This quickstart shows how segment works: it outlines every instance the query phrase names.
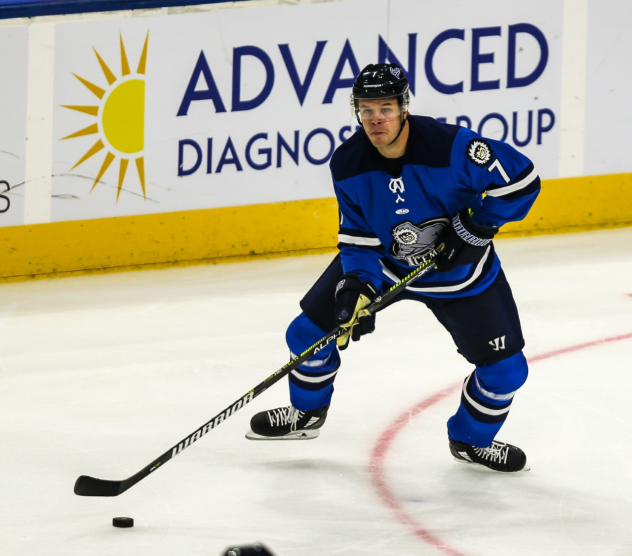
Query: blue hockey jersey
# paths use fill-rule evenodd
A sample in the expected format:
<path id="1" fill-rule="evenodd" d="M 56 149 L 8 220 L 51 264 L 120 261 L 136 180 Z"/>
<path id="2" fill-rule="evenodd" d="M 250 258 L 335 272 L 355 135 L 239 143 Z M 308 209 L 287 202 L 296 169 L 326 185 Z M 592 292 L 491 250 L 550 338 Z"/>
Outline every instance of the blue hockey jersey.
<path id="1" fill-rule="evenodd" d="M 371 143 L 363 130 L 359 130 L 336 150 L 329 164 L 340 209 L 339 246 L 344 272 L 353 272 L 377 286 L 398 281 L 423 262 L 432 251 L 439 233 L 460 210 L 469 208 L 474 211 L 473 220 L 479 225 L 500 227 L 507 222 L 521 220 L 526 216 L 540 191 L 540 180 L 530 160 L 506 143 L 485 138 L 466 128 L 438 122 L 431 117 L 409 116 L 409 137 L 400 175 L 390 175 L 388 162 Z M 458 266 L 446 273 L 432 272 L 426 274 L 407 288 L 412 292 L 437 297 L 452 297 L 478 294 L 492 283 L 501 266 L 491 242 L 479 264 Z"/>

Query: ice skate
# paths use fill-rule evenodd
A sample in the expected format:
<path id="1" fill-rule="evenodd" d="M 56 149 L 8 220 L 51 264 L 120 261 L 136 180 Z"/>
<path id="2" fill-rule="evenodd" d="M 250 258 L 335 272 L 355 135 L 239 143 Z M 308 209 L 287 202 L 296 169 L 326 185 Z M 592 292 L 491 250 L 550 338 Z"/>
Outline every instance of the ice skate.
<path id="1" fill-rule="evenodd" d="M 519 448 L 512 445 L 494 440 L 490 446 L 486 448 L 480 448 L 461 442 L 449 439 L 449 446 L 452 454 L 457 462 L 482 465 L 492 470 L 502 472 L 509 472 L 528 471 L 527 459 L 525 453 Z"/>
<path id="2" fill-rule="evenodd" d="M 290 406 L 275 409 L 258 413 L 251 418 L 251 430 L 246 433 L 246 438 L 252 440 L 304 440 L 313 439 L 319 436 L 319 430 L 325 422 L 329 406 L 324 406 L 315 410 L 304 412 Z"/>

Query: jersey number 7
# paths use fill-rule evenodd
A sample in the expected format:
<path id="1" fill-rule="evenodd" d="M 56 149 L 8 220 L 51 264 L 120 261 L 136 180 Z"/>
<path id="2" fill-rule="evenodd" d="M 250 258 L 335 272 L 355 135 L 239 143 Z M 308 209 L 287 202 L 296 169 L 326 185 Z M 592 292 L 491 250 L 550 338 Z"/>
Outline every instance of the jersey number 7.
<path id="1" fill-rule="evenodd" d="M 507 184 L 511 181 L 507 173 L 501 164 L 498 158 L 489 166 L 488 171 L 490 173 L 495 169 L 497 169 L 505 182 Z"/>

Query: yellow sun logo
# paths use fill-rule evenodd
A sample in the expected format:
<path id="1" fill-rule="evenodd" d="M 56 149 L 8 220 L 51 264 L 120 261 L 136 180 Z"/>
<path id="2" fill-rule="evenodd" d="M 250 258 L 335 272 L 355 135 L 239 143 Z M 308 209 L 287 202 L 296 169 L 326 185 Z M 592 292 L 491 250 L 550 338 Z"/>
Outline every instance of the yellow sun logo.
<path id="1" fill-rule="evenodd" d="M 103 149 L 107 150 L 105 157 L 90 192 L 92 192 L 116 157 L 120 158 L 117 194 L 118 201 L 129 163 L 133 158 L 136 166 L 144 197 L 146 198 L 145 183 L 144 156 L 145 73 L 149 33 L 148 31 L 136 72 L 131 72 L 122 35 L 120 35 L 121 77 L 117 78 L 96 50 L 93 49 L 108 84 L 107 88 L 102 88 L 73 73 L 76 78 L 100 100 L 99 105 L 61 105 L 65 108 L 99 118 L 97 122 L 62 138 L 62 140 L 93 135 L 97 135 L 98 139 L 73 167 L 71 171 Z"/>

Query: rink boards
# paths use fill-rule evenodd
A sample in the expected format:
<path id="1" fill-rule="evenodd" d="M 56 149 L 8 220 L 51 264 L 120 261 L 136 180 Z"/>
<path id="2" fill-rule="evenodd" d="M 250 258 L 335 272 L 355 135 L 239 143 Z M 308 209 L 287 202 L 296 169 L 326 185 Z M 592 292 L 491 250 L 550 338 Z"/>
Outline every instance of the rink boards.
<path id="1" fill-rule="evenodd" d="M 438 12 L 433 3 L 416 0 L 346 0 L 289 4 L 264 1 L 0 21 L 0 50 L 13 53 L 0 59 L 4 86 L 0 107 L 0 225 L 3 231 L 1 280 L 139 267 L 212 262 L 330 250 L 336 245 L 337 209 L 328 169 L 331 152 L 356 130 L 347 102 L 352 77 L 368 62 L 397 61 L 406 71 L 413 95 L 411 109 L 513 144 L 533 160 L 543 181 L 542 195 L 525 221 L 503 227 L 503 235 L 560 232 L 632 225 L 632 192 L 627 95 L 632 79 L 624 58 L 632 43 L 622 12 L 632 12 L 623 0 L 600 7 L 594 0 L 552 3 L 538 0 L 526 6 L 451 0 L 451 9 Z"/>
<path id="2" fill-rule="evenodd" d="M 21 226 L 5 229 L 4 257 L 5 281 L 10 281 L 68 273 L 84 273 L 193 264 L 238 261 L 264 257 L 295 255 L 332 251 L 337 242 L 337 206 L 334 198 L 303 201 L 124 217 Z M 499 237 L 547 233 L 564 233 L 630 225 L 630 208 L 632 204 L 632 177 L 628 174 L 551 180 L 545 182 L 540 199 L 525 221 L 504 226 Z"/>

